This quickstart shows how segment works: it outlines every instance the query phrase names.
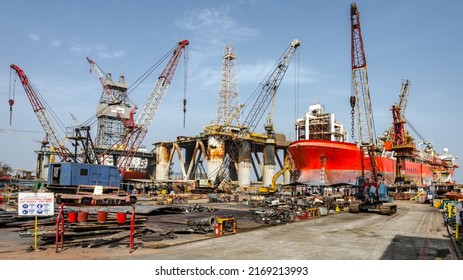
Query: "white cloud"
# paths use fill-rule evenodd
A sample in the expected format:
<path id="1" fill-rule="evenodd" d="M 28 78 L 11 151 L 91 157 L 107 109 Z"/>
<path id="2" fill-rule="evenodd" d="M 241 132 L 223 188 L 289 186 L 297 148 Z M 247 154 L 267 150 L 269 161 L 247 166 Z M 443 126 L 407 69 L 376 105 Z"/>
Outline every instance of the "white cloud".
<path id="1" fill-rule="evenodd" d="M 42 39 L 41 38 L 39 34 L 32 33 L 34 34 L 30 34 L 29 37 L 32 41 L 38 42 Z"/>
<path id="2" fill-rule="evenodd" d="M 247 84 L 254 84 L 258 87 L 258 83 L 262 82 L 266 76 L 275 69 L 275 64 L 278 60 L 272 61 L 268 60 L 256 63 L 250 64 L 244 64 L 239 66 L 239 72 L 238 74 L 240 83 Z M 311 84 L 316 82 L 323 78 L 316 70 L 300 65 L 298 70 L 299 72 L 299 77 L 298 82 L 301 84 Z M 287 82 L 294 83 L 295 61 L 290 63 L 290 64 L 284 78 L 282 82 Z"/>
<path id="3" fill-rule="evenodd" d="M 90 52 L 90 48 L 82 46 L 80 43 L 72 43 L 70 47 L 70 52 L 75 55 L 82 55 L 82 54 Z"/>
<path id="4" fill-rule="evenodd" d="M 111 52 L 106 50 L 95 51 L 97 50 L 93 51 L 96 55 L 97 58 L 103 58 L 107 59 L 112 58 L 120 58 L 126 55 L 126 51 L 113 51 Z"/>
<path id="5" fill-rule="evenodd" d="M 84 46 L 81 44 L 77 42 L 72 42 L 69 50 L 72 54 L 80 56 L 85 55 L 90 55 L 101 59 L 101 58 L 105 59 L 118 58 L 125 56 L 126 52 L 125 50 L 112 51 L 107 49 L 108 48 L 104 45 L 98 44 L 88 47 L 90 46 Z"/>
<path id="6" fill-rule="evenodd" d="M 53 39 L 51 43 L 50 42 L 50 46 L 54 48 L 58 48 L 61 47 L 62 43 L 62 41 L 58 39 Z"/>
<path id="7" fill-rule="evenodd" d="M 228 9 L 208 8 L 204 9 L 190 11 L 187 16 L 175 22 L 176 25 L 193 33 L 200 38 L 211 43 L 226 41 L 236 41 L 247 37 L 254 36 L 259 32 L 255 29 L 244 26 L 230 17 Z"/>
<path id="8" fill-rule="evenodd" d="M 239 79 L 240 83 L 244 83 L 255 84 L 256 86 L 260 83 L 273 67 L 276 62 L 268 60 L 266 61 L 261 61 L 257 63 L 239 65 Z"/>
<path id="9" fill-rule="evenodd" d="M 231 42 L 235 44 L 251 39 L 259 34 L 258 30 L 247 26 L 238 20 L 231 14 L 232 6 L 228 5 L 224 7 L 215 7 L 196 9 L 185 12 L 184 16 L 174 22 L 181 29 L 185 30 L 189 37 L 194 43 L 188 49 L 188 62 L 189 80 L 194 81 L 194 86 L 201 88 L 200 93 L 208 96 L 212 93 L 217 94 L 219 90 L 220 76 L 221 75 L 222 53 L 224 47 Z M 256 80 L 252 80 L 255 75 L 249 77 L 241 71 L 241 65 L 237 61 L 237 70 L 239 86 L 251 80 L 254 85 Z"/>

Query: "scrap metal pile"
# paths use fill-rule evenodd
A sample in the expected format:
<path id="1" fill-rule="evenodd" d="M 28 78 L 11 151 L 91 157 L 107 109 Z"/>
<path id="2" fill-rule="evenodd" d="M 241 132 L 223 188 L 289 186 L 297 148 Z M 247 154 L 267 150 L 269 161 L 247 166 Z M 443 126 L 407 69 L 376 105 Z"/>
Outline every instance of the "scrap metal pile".
<path id="1" fill-rule="evenodd" d="M 106 216 L 102 219 L 101 212 L 91 213 L 80 211 L 76 214 L 72 211 L 66 211 L 63 236 L 64 236 L 64 245 L 67 247 L 80 247 L 93 248 L 116 242 L 128 241 L 131 225 L 129 220 L 121 220 L 112 215 Z M 47 246 L 55 244 L 57 235 L 56 216 L 49 219 L 54 220 L 53 224 L 40 225 L 38 229 L 39 246 L 43 249 Z M 146 227 L 144 218 L 138 218 L 134 220 L 135 235 L 141 235 L 150 230 Z M 34 224 L 29 225 L 20 227 L 19 234 L 22 237 L 34 237 Z"/>
<path id="2" fill-rule="evenodd" d="M 249 211 L 253 216 L 253 220 L 260 223 L 274 225 L 296 221 L 300 217 L 304 217 L 307 215 L 308 209 L 317 209 L 320 207 L 325 207 L 328 202 L 315 198 L 310 200 L 304 199 L 299 199 L 295 200 L 292 198 L 279 197 L 281 198 L 273 197 L 260 201 L 261 209 L 250 209 Z"/>

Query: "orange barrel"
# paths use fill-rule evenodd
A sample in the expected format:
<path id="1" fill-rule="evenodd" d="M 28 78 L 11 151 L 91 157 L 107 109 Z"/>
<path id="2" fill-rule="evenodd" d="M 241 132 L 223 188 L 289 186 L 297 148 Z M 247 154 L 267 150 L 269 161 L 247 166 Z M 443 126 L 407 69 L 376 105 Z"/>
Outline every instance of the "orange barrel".
<path id="1" fill-rule="evenodd" d="M 102 210 L 98 210 L 97 214 L 98 216 L 98 222 L 106 222 L 107 220 L 108 211 Z"/>
<path id="2" fill-rule="evenodd" d="M 88 218 L 88 212 L 86 211 L 80 211 L 78 212 L 78 216 L 77 218 L 78 222 L 87 222 Z"/>

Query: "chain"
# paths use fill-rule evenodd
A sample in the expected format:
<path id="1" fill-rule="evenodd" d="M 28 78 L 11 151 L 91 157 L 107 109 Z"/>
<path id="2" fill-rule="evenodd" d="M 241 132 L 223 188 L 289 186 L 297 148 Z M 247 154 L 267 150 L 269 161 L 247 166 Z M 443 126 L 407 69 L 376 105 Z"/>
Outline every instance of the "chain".
<path id="1" fill-rule="evenodd" d="M 354 141 L 354 137 L 355 129 L 354 124 L 355 126 L 354 118 L 355 120 L 355 106 L 356 100 L 355 96 L 351 96 L 350 98 L 351 112 L 351 129 L 352 141 Z"/>

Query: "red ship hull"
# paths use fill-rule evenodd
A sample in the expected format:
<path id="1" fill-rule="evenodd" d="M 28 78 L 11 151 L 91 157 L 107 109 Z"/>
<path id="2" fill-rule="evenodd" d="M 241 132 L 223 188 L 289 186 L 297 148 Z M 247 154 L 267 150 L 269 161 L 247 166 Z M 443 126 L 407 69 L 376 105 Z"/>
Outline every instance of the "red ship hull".
<path id="1" fill-rule="evenodd" d="M 290 143 L 288 150 L 289 155 L 292 161 L 293 169 L 297 175 L 297 181 L 303 183 L 314 186 L 325 185 L 355 185 L 357 177 L 362 176 L 361 159 L 362 151 L 356 144 L 345 142 L 339 142 L 327 140 L 301 140 Z M 417 160 L 415 161 L 407 161 L 405 167 L 407 180 L 412 181 L 419 187 L 430 185 L 433 181 L 433 166 Z M 377 156 L 376 161 L 380 173 L 384 176 L 386 183 L 390 184 L 394 182 L 395 178 L 396 161 L 395 158 L 383 156 Z M 370 177 L 371 167 L 370 163 L 367 159 L 365 162 L 366 178 Z"/>

